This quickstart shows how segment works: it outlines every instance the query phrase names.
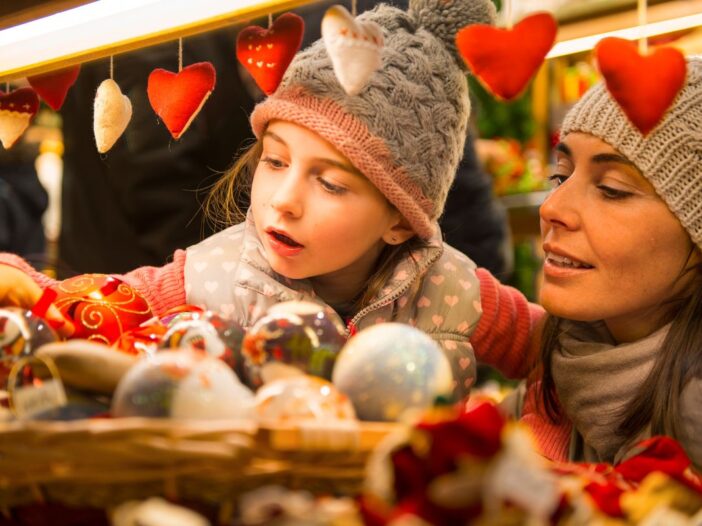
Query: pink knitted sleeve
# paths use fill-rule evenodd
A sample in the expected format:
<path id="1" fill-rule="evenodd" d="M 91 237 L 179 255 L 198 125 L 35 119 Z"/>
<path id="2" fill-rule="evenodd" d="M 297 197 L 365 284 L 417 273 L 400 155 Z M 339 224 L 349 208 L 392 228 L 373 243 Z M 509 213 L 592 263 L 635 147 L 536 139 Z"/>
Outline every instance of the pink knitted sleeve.
<path id="1" fill-rule="evenodd" d="M 36 270 L 26 261 L 21 257 L 15 254 L 9 253 L 0 253 L 0 264 L 5 264 L 21 270 L 27 274 L 43 289 L 58 283 L 58 281 Z"/>
<path id="2" fill-rule="evenodd" d="M 173 261 L 162 267 L 142 267 L 123 275 L 117 276 L 136 289 L 144 296 L 149 304 L 154 315 L 159 316 L 170 309 L 184 304 L 186 300 L 185 296 L 184 269 L 186 254 L 185 250 L 177 250 L 174 254 Z"/>
<path id="3" fill-rule="evenodd" d="M 169 309 L 185 303 L 184 271 L 186 252 L 182 250 L 177 250 L 174 255 L 173 262 L 161 267 L 142 267 L 123 275 L 116 275 L 141 293 L 147 301 L 154 315 L 160 315 Z M 15 254 L 5 253 L 0 253 L 0 264 L 6 264 L 24 271 L 42 288 L 56 285 L 58 281 L 49 277 L 35 269 L 23 259 Z"/>
<path id="4" fill-rule="evenodd" d="M 540 323 L 545 315 L 543 308 L 538 305 L 529 303 L 522 293 L 516 289 L 502 284 L 485 269 L 477 269 L 476 273 L 480 281 L 480 291 L 483 313 L 476 329 L 471 337 L 471 343 L 475 351 L 477 361 L 493 366 L 509 378 L 525 378 L 530 370 L 538 343 Z"/>

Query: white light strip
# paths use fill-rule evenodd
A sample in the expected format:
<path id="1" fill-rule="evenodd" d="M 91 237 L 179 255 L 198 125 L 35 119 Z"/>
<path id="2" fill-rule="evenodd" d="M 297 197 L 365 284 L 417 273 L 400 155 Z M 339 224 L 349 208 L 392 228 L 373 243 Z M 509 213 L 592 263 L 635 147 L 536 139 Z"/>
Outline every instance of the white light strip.
<path id="1" fill-rule="evenodd" d="M 593 49 L 596 44 L 603 38 L 612 36 L 632 40 L 636 40 L 642 37 L 650 37 L 696 27 L 702 25 L 702 14 L 695 14 L 678 18 L 647 24 L 642 27 L 633 27 L 565 41 L 555 44 L 547 56 L 547 58 L 552 58 L 581 52 Z"/>
<path id="2" fill-rule="evenodd" d="M 305 3 L 310 0 L 99 0 L 75 8 L 0 31 L 0 77 L 11 78 L 12 72 L 21 72 L 67 60 L 81 58 L 85 61 L 107 55 L 105 50 L 140 41 L 145 41 L 151 37 L 166 34 L 175 39 L 174 31 L 200 26 L 225 19 L 231 21 L 236 17 L 243 18 L 264 8 L 274 11 Z"/>

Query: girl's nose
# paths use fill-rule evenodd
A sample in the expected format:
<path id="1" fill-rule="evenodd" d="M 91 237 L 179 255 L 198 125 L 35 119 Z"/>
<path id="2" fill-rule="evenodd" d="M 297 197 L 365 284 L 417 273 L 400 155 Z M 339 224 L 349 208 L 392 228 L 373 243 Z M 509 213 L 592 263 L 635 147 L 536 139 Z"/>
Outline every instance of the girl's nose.
<path id="1" fill-rule="evenodd" d="M 292 217 L 301 217 L 303 210 L 303 197 L 302 180 L 292 170 L 285 178 L 281 180 L 279 186 L 274 190 L 270 205 L 280 214 Z"/>
<path id="2" fill-rule="evenodd" d="M 577 207 L 578 199 L 575 193 L 575 181 L 570 181 L 573 176 L 551 191 L 540 207 L 539 211 L 542 227 L 546 224 L 552 227 L 558 227 L 573 230 L 577 228 L 580 220 Z"/>

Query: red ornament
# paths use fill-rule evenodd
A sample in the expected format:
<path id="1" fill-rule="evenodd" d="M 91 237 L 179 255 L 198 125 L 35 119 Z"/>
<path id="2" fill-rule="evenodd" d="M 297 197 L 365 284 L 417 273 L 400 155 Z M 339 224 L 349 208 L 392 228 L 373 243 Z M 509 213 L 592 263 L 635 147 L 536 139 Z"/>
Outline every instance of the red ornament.
<path id="1" fill-rule="evenodd" d="M 557 30 L 557 23 L 550 13 L 536 13 L 524 18 L 511 29 L 504 29 L 482 24 L 475 24 L 464 27 L 456 35 L 456 45 L 461 55 L 473 72 L 494 95 L 503 100 L 511 100 L 521 94 L 544 61 L 546 55 L 553 45 Z"/>
<path id="2" fill-rule="evenodd" d="M 149 74 L 147 90 L 149 101 L 156 114 L 162 119 L 174 139 L 179 139 L 199 112 L 214 88 L 216 80 L 216 74 L 214 66 L 209 62 L 199 62 L 183 68 L 178 74 L 162 69 L 156 69 Z"/>
<path id="3" fill-rule="evenodd" d="M 11 148 L 27 128 L 33 116 L 37 113 L 39 106 L 39 100 L 35 91 L 30 88 L 22 88 L 11 92 L 5 93 L 0 90 L 0 139 L 5 149 Z"/>
<path id="4" fill-rule="evenodd" d="M 301 45 L 304 32 L 304 20 L 299 16 L 292 13 L 284 13 L 267 29 L 257 26 L 249 26 L 245 28 L 238 34 L 236 46 L 237 59 L 247 69 L 263 92 L 269 95 L 275 91 L 280 83 L 287 68 Z"/>
<path id="5" fill-rule="evenodd" d="M 160 343 L 168 328 L 159 322 L 144 325 L 126 331 L 121 334 L 112 347 L 128 354 L 141 355 L 150 355 L 157 351 Z"/>
<path id="6" fill-rule="evenodd" d="M 125 332 L 135 328 L 152 317 L 151 310 L 145 298 L 133 288 L 119 279 L 108 275 L 100 274 L 84 274 L 63 281 L 52 287 L 58 293 L 54 303 L 65 316 L 74 322 L 75 328 L 72 338 L 88 339 L 109 345 L 113 344 Z"/>
<path id="7" fill-rule="evenodd" d="M 599 69 L 603 76 L 608 90 L 634 125 L 646 136 L 660 121 L 685 83 L 686 75 L 686 62 L 683 54 L 677 49 L 666 47 L 659 48 L 646 56 L 640 56 L 635 42 L 613 37 L 609 37 L 600 41 L 594 50 Z"/>
<path id="8" fill-rule="evenodd" d="M 54 110 L 59 110 L 64 103 L 68 90 L 77 80 L 80 70 L 80 64 L 73 67 L 51 72 L 45 74 L 29 77 L 27 79 L 29 83 L 44 101 Z"/>

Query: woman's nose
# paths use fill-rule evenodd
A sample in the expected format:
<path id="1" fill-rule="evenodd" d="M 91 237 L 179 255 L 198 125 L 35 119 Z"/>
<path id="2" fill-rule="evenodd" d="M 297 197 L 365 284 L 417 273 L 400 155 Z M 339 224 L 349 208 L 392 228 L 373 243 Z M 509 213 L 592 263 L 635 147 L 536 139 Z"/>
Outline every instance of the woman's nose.
<path id="1" fill-rule="evenodd" d="M 540 207 L 539 212 L 542 227 L 547 224 L 553 227 L 559 227 L 571 230 L 577 228 L 580 220 L 578 209 L 580 203 L 575 191 L 575 184 L 570 178 L 551 191 Z"/>

